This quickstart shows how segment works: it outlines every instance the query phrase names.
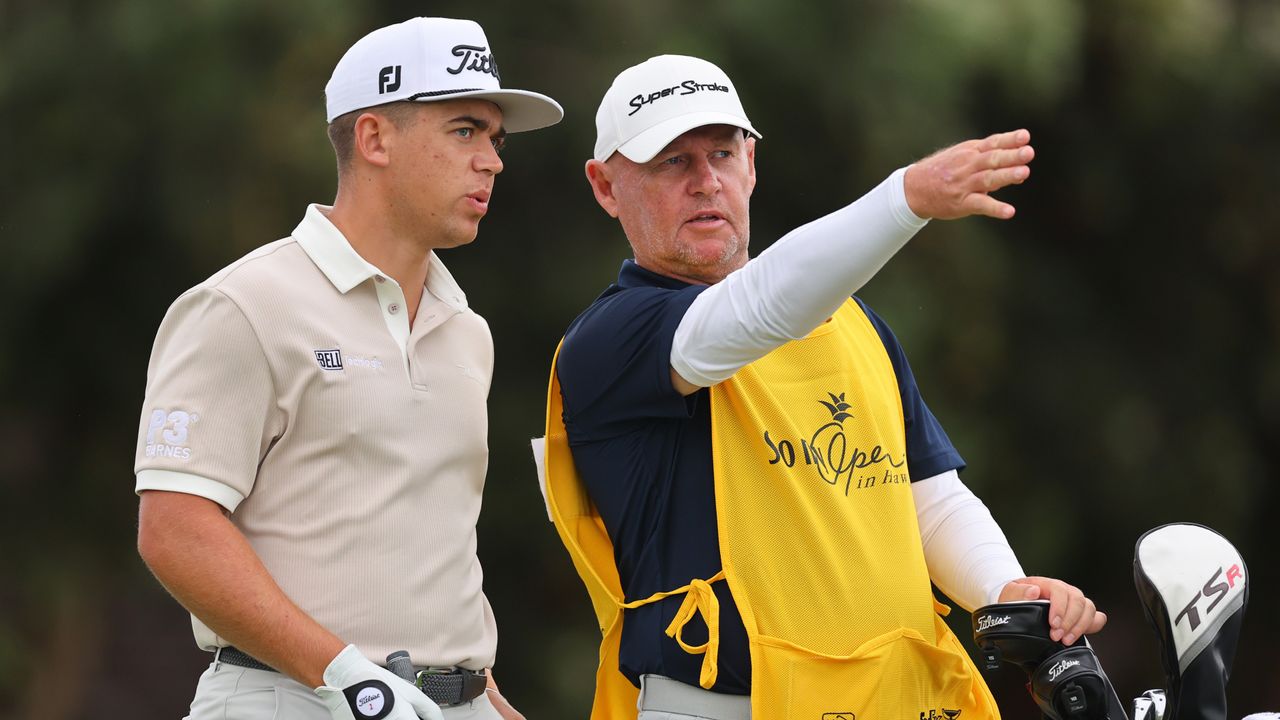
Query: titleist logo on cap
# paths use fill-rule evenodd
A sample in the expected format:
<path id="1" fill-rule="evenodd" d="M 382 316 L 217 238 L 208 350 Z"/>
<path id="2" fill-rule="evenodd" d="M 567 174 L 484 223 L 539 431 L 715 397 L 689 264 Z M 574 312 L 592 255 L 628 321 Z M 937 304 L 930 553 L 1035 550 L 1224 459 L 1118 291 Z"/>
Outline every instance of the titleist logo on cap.
<path id="1" fill-rule="evenodd" d="M 633 108 L 627 115 L 633 115 L 641 109 L 644 105 L 653 103 L 663 98 L 673 96 L 684 96 L 705 91 L 729 93 L 730 88 L 714 81 L 707 83 L 700 83 L 694 80 L 690 79 L 673 86 L 662 88 L 651 92 L 638 94 L 630 99 L 629 106 Z"/>
<path id="2" fill-rule="evenodd" d="M 538 93 L 502 87 L 494 50 L 480 26 L 475 21 L 448 18 L 418 17 L 374 30 L 355 42 L 339 60 L 325 89 L 326 117 L 330 124 L 341 115 L 394 102 L 436 102 L 470 98 L 491 102 L 501 110 L 503 128 L 511 134 L 555 124 L 564 113 L 554 100 Z"/>
<path id="3" fill-rule="evenodd" d="M 463 44 L 452 47 L 451 55 L 462 59 L 456 67 L 447 69 L 448 73 L 456 75 L 466 70 L 476 71 L 492 75 L 496 79 L 500 79 L 496 60 L 491 52 L 486 53 L 487 48 L 483 46 L 467 45 Z"/>

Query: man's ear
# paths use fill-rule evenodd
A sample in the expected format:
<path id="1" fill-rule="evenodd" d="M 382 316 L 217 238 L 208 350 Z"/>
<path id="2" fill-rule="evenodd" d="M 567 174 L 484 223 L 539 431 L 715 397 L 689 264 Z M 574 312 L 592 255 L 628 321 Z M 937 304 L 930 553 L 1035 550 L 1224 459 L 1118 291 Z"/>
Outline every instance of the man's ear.
<path id="1" fill-rule="evenodd" d="M 753 136 L 748 135 L 744 142 L 749 174 L 749 193 L 754 190 L 756 180 L 755 159 L 756 141 L 757 139 Z"/>
<path id="2" fill-rule="evenodd" d="M 390 164 L 389 147 L 393 142 L 394 125 L 387 116 L 367 112 L 360 115 L 354 123 L 354 155 L 357 160 L 379 167 L 386 167 Z"/>
<path id="3" fill-rule="evenodd" d="M 598 203 L 612 218 L 618 218 L 618 201 L 613 191 L 614 187 L 610 168 L 607 163 L 594 159 L 587 160 L 585 167 L 585 173 Z"/>

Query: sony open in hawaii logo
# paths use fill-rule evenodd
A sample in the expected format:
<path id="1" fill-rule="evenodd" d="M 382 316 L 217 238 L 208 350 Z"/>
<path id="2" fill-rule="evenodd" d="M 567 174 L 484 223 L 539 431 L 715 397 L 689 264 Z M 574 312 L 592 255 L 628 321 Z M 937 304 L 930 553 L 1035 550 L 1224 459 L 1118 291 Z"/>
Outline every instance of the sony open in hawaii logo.
<path id="1" fill-rule="evenodd" d="M 830 420 L 819 423 L 817 428 L 808 437 L 794 438 L 774 436 L 766 428 L 762 438 L 768 454 L 768 463 L 812 472 L 825 483 L 841 491 L 847 497 L 850 491 L 909 484 L 905 453 L 895 456 L 878 444 L 860 448 L 845 432 L 845 422 L 854 418 L 852 403 L 846 400 L 846 393 L 828 393 L 829 402 L 824 399 L 816 400 L 829 412 Z"/>

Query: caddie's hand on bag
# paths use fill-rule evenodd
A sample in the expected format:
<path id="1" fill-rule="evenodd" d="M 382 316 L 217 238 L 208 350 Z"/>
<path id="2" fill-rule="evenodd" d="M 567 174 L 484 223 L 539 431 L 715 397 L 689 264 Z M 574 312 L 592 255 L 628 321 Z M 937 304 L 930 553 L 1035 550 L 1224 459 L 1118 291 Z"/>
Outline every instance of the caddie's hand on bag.
<path id="1" fill-rule="evenodd" d="M 416 687 L 364 657 L 354 645 L 348 645 L 328 666 L 323 675 L 324 685 L 315 689 L 316 694 L 322 699 L 335 720 L 414 720 L 418 718 L 425 720 L 443 720 L 443 715 L 438 706 Z"/>

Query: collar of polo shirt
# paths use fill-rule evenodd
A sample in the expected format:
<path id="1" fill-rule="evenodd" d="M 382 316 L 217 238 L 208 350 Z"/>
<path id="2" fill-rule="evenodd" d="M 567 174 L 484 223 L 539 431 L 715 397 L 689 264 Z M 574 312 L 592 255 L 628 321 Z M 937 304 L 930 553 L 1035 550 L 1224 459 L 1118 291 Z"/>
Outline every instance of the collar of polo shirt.
<path id="1" fill-rule="evenodd" d="M 339 292 L 344 294 L 370 278 L 383 277 L 391 283 L 396 281 L 359 255 L 327 216 L 333 207 L 312 203 L 303 219 L 292 234 L 303 249 Z M 429 266 L 425 287 L 427 291 L 459 312 L 468 307 L 465 294 L 433 250 L 429 255 Z"/>

